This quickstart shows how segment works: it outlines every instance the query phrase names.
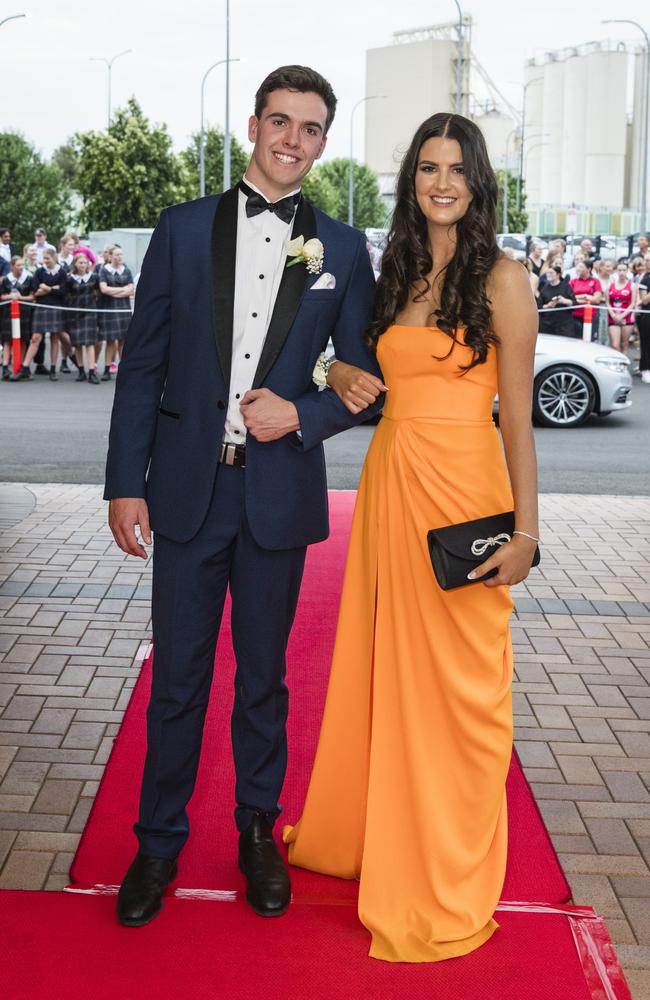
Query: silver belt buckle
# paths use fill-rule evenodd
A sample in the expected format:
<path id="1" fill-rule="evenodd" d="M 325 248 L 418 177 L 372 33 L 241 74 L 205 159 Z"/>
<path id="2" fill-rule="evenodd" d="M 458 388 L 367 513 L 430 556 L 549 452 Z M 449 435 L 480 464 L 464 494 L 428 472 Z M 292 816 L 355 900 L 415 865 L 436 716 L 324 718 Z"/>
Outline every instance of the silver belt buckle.
<path id="1" fill-rule="evenodd" d="M 221 450 L 221 462 L 230 466 L 234 465 L 234 462 L 236 450 L 236 445 L 232 443 L 223 443 Z"/>

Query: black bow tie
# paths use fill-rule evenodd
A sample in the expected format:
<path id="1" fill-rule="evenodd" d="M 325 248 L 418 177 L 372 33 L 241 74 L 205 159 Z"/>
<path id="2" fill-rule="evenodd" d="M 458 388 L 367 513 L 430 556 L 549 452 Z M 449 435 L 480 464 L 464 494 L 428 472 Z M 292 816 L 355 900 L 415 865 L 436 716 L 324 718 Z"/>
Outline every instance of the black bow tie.
<path id="1" fill-rule="evenodd" d="M 252 189 L 242 180 L 239 184 L 239 189 L 247 196 L 246 207 L 247 218 L 253 217 L 267 210 L 276 215 L 287 224 L 291 224 L 300 196 L 300 191 L 273 203 L 268 202 L 263 196 Z"/>

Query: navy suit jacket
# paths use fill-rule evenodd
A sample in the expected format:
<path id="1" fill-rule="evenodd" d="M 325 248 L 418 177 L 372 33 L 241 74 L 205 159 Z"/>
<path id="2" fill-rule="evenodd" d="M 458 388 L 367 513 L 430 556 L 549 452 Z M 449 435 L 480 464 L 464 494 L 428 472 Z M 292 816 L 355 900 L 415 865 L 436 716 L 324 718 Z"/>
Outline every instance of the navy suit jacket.
<path id="1" fill-rule="evenodd" d="M 228 403 L 232 346 L 238 189 L 178 205 L 162 211 L 143 263 L 134 314 L 127 333 L 117 379 L 111 422 L 104 498 L 146 497 L 152 530 L 181 543 L 192 538 L 203 524 L 212 494 Z M 260 547 L 276 550 L 302 546 L 324 539 L 328 533 L 327 486 L 322 440 L 363 421 L 379 409 L 383 400 L 357 416 L 350 414 L 332 390 L 318 391 L 311 378 L 315 362 L 332 338 L 337 358 L 380 375 L 376 360 L 363 341 L 371 315 L 375 283 L 363 235 L 325 215 L 301 198 L 291 236 L 318 237 L 325 247 L 324 270 L 337 278 L 335 290 L 310 290 L 317 278 L 300 265 L 285 269 L 253 386 L 266 388 L 295 403 L 299 415 L 302 441 L 294 433 L 264 444 L 247 434 L 245 503 L 250 528 Z"/>

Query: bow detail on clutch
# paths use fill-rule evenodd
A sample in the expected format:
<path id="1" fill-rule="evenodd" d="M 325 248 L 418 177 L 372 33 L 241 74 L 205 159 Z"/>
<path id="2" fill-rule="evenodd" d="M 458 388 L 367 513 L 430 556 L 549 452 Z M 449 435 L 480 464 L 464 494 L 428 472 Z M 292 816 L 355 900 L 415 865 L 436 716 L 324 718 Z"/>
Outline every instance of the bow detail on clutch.
<path id="1" fill-rule="evenodd" d="M 503 532 L 493 537 L 489 537 L 485 539 L 475 539 L 471 546 L 471 551 L 472 555 L 479 557 L 483 555 L 488 549 L 503 545 L 505 543 L 511 541 L 511 536 L 507 533 Z"/>

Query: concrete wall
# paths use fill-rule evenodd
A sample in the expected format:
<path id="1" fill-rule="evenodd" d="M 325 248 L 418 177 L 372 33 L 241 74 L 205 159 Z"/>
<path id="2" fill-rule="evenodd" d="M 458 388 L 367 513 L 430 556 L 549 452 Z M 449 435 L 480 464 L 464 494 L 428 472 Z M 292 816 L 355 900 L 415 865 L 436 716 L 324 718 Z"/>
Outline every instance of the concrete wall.
<path id="1" fill-rule="evenodd" d="M 387 94 L 386 99 L 369 101 L 365 105 L 365 163 L 378 174 L 393 174 L 397 172 L 401 158 L 419 125 L 435 112 L 455 110 L 455 61 L 457 49 L 456 41 L 429 39 L 422 41 L 406 42 L 368 50 L 366 54 L 366 96 Z M 467 95 L 467 79 L 462 89 Z M 359 149 L 354 158 L 361 159 Z"/>
<path id="2" fill-rule="evenodd" d="M 92 250 L 99 257 L 103 248 L 106 243 L 118 243 L 124 251 L 125 262 L 135 277 L 141 269 L 143 259 L 146 252 L 153 229 L 147 228 L 126 228 L 124 229 L 115 229 L 108 231 L 94 231 L 89 234 L 89 240 Z"/>
<path id="3" fill-rule="evenodd" d="M 515 128 L 515 122 L 511 117 L 494 110 L 478 116 L 474 120 L 481 130 L 485 138 L 490 160 L 494 168 L 503 168 L 505 163 L 506 143 L 508 141 L 508 168 L 510 173 L 518 173 L 519 167 L 519 147 L 516 136 L 511 134 Z"/>
<path id="4" fill-rule="evenodd" d="M 645 78 L 645 59 L 643 53 L 639 52 L 634 57 L 634 100 L 631 133 L 628 195 L 629 199 L 628 203 L 631 207 L 638 208 L 641 202 L 642 157 L 643 139 L 644 94 Z M 650 207 L 650 175 L 647 196 L 647 203 Z"/>

